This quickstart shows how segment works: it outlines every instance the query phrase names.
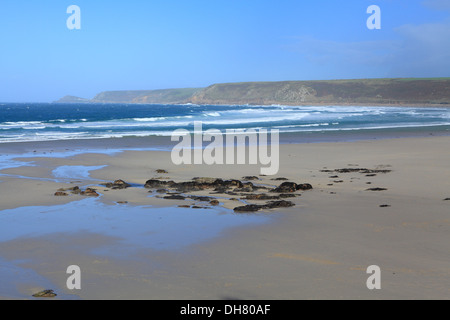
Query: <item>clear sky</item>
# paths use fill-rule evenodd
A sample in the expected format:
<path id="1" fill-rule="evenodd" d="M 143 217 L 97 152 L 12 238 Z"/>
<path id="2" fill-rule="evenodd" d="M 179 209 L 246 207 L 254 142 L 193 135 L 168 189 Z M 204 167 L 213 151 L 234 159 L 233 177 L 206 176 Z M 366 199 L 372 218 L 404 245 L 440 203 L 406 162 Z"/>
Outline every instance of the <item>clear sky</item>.
<path id="1" fill-rule="evenodd" d="M 185 87 L 200 87 L 223 82 L 338 79 L 400 77 L 450 77 L 450 0 L 226 0 L 131 0 L 125 1 L 103 0 L 0 0 L 0 102 L 50 102 L 68 94 L 90 99 L 98 92 L 110 90 L 134 90 Z M 371 5 L 378 5 L 381 10 L 381 30 L 368 30 L 366 22 L 370 16 L 366 9 Z M 68 30 L 66 20 L 71 16 L 66 11 L 71 4 L 81 8 L 81 30 Z"/>

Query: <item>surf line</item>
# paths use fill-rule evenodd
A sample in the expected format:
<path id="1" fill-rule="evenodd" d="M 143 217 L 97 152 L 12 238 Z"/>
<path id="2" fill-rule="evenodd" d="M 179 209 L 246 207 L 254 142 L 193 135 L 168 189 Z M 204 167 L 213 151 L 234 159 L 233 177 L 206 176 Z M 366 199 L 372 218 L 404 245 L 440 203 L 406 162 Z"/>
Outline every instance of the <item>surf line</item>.
<path id="1" fill-rule="evenodd" d="M 171 156 L 172 162 L 176 165 L 224 165 L 243 165 L 247 164 L 252 165 L 261 165 L 260 172 L 263 175 L 276 175 L 279 170 L 279 129 L 270 129 L 270 144 L 268 144 L 269 134 L 268 129 L 227 129 L 224 133 L 217 129 L 210 129 L 203 132 L 203 123 L 197 120 L 194 124 L 194 130 L 192 135 L 190 131 L 183 129 L 179 129 L 174 131 L 171 136 L 171 141 L 175 142 L 179 142 L 172 150 Z M 204 142 L 210 142 L 208 145 L 204 146 Z"/>

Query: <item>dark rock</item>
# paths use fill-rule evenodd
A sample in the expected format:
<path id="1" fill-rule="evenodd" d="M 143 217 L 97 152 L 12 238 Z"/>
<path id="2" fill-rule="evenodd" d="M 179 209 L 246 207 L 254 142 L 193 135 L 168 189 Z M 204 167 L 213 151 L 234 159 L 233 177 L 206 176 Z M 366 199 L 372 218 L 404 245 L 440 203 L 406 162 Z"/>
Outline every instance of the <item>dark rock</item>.
<path id="1" fill-rule="evenodd" d="M 77 186 L 76 186 L 72 188 L 72 193 L 75 194 L 81 194 L 81 189 Z"/>
<path id="2" fill-rule="evenodd" d="M 128 201 L 118 201 L 117 204 L 128 204 Z"/>
<path id="3" fill-rule="evenodd" d="M 301 195 L 293 194 L 280 194 L 280 196 L 278 197 L 283 198 L 293 198 Z"/>
<path id="4" fill-rule="evenodd" d="M 450 198 L 446 198 L 446 199 L 443 200 L 445 201 L 450 201 Z"/>
<path id="5" fill-rule="evenodd" d="M 391 170 L 386 170 L 361 168 L 342 168 L 344 169 L 326 170 L 322 170 L 319 172 L 324 172 L 329 173 L 333 172 L 342 173 L 355 173 L 370 174 L 385 173 L 389 173 L 393 171 Z"/>
<path id="6" fill-rule="evenodd" d="M 180 205 L 177 207 L 184 208 L 190 208 L 190 205 Z"/>
<path id="7" fill-rule="evenodd" d="M 289 193 L 294 192 L 298 190 L 297 187 L 298 186 L 296 183 L 290 182 L 285 182 L 280 185 L 280 186 L 276 188 L 269 192 L 278 193 Z"/>
<path id="8" fill-rule="evenodd" d="M 271 201 L 264 206 L 264 207 L 269 209 L 280 208 L 292 207 L 296 205 L 293 202 L 284 200 L 280 200 L 282 201 Z"/>
<path id="9" fill-rule="evenodd" d="M 154 179 L 150 179 L 152 180 L 148 180 L 145 184 L 144 187 L 150 189 L 161 189 L 166 187 L 170 187 L 176 183 L 172 181 L 162 181 Z"/>
<path id="10" fill-rule="evenodd" d="M 264 194 L 251 194 L 249 195 L 245 195 L 247 196 L 242 199 L 247 200 L 273 200 L 280 199 L 280 197 L 278 196 L 271 196 Z"/>
<path id="11" fill-rule="evenodd" d="M 237 180 L 233 180 L 223 181 L 222 179 L 210 178 L 195 178 L 191 181 L 176 183 L 173 181 L 162 181 L 154 179 L 146 181 L 145 187 L 151 189 L 156 189 L 169 188 L 174 189 L 180 192 L 191 192 L 200 191 L 204 190 L 209 189 L 217 190 L 217 192 L 223 192 L 230 188 L 242 188 L 245 186 L 249 187 L 253 185 L 250 182 L 244 185 L 241 181 Z"/>
<path id="12" fill-rule="evenodd" d="M 297 185 L 297 190 L 301 190 L 305 191 L 308 190 L 312 190 L 313 188 L 314 187 L 310 184 L 306 183 L 307 184 L 301 184 Z"/>
<path id="13" fill-rule="evenodd" d="M 366 190 L 367 191 L 385 191 L 389 189 L 384 188 L 371 188 Z"/>
<path id="14" fill-rule="evenodd" d="M 68 196 L 68 194 L 67 193 L 62 191 L 59 191 L 54 194 L 54 195 L 59 197 L 62 196 Z"/>
<path id="15" fill-rule="evenodd" d="M 213 184 L 220 180 L 222 180 L 221 179 L 206 177 L 196 177 L 192 179 L 192 180 L 200 184 Z"/>
<path id="16" fill-rule="evenodd" d="M 214 193 L 223 193 L 221 194 L 227 193 L 225 192 L 231 189 L 227 187 L 224 187 L 220 186 L 222 187 L 218 187 L 214 189 Z"/>
<path id="17" fill-rule="evenodd" d="M 179 195 L 171 195 L 163 197 L 164 199 L 169 200 L 185 200 L 186 198 L 186 197 Z"/>
<path id="18" fill-rule="evenodd" d="M 253 188 L 254 191 L 261 190 L 269 190 L 272 189 L 264 186 L 258 186 L 254 185 Z"/>
<path id="19" fill-rule="evenodd" d="M 242 206 L 234 208 L 234 211 L 237 212 L 256 212 L 264 208 L 264 205 L 255 205 L 254 204 L 250 205 Z"/>
<path id="20" fill-rule="evenodd" d="M 129 187 L 131 187 L 131 185 L 122 180 L 117 180 L 111 183 L 109 183 L 103 184 L 108 188 L 115 189 L 125 189 Z"/>
<path id="21" fill-rule="evenodd" d="M 392 206 L 390 205 L 384 204 L 379 206 L 381 208 L 387 208 Z"/>
<path id="22" fill-rule="evenodd" d="M 80 194 L 84 196 L 88 196 L 97 197 L 100 195 L 96 192 L 96 190 L 91 188 L 87 188 L 86 191 L 81 192 Z"/>
<path id="23" fill-rule="evenodd" d="M 310 184 L 298 184 L 291 182 L 283 182 L 279 187 L 272 190 L 269 192 L 280 193 L 291 193 L 295 192 L 299 190 L 309 190 L 313 189 L 312 185 Z"/>
<path id="24" fill-rule="evenodd" d="M 368 170 L 369 169 L 355 168 L 345 168 L 343 169 L 336 169 L 335 172 L 342 173 L 357 173 L 359 172 Z"/>
<path id="25" fill-rule="evenodd" d="M 224 181 L 223 184 L 228 187 L 241 188 L 245 187 L 244 186 L 244 185 L 241 181 L 237 180 L 226 180 L 228 181 Z M 252 186 L 254 185 L 250 183 Z M 247 185 L 248 187 L 248 184 Z"/>
<path id="26" fill-rule="evenodd" d="M 167 174 L 169 173 L 165 170 L 161 169 L 157 169 L 156 172 L 159 174 Z"/>
<path id="27" fill-rule="evenodd" d="M 40 292 L 32 295 L 34 296 L 32 297 L 39 298 L 53 298 L 57 296 L 57 294 L 53 291 L 55 290 L 44 290 Z"/>
<path id="28" fill-rule="evenodd" d="M 204 202 L 208 202 L 214 200 L 214 198 L 205 196 L 190 196 L 189 198 L 196 201 Z"/>
<path id="29" fill-rule="evenodd" d="M 213 200 L 209 202 L 211 203 L 210 204 L 214 206 L 217 206 L 221 203 L 217 200 Z"/>
<path id="30" fill-rule="evenodd" d="M 235 192 L 244 192 L 246 193 L 253 192 L 253 188 L 251 187 L 245 187 L 243 188 L 237 188 L 232 191 Z"/>
<path id="31" fill-rule="evenodd" d="M 207 184 L 198 183 L 194 181 L 189 181 L 191 182 L 183 182 L 174 184 L 172 187 L 173 188 L 180 192 L 188 192 L 201 191 L 210 188 L 210 186 L 211 185 Z"/>
<path id="32" fill-rule="evenodd" d="M 254 204 L 238 207 L 233 210 L 236 212 L 255 212 L 259 211 L 263 209 L 267 209 L 284 208 L 295 206 L 295 204 L 290 201 L 282 200 L 278 201 L 271 201 L 267 203 L 264 205 L 256 205 Z"/>
<path id="33" fill-rule="evenodd" d="M 244 181 L 247 181 L 260 180 L 258 177 L 254 176 L 246 176 L 242 178 Z"/>
<path id="34" fill-rule="evenodd" d="M 289 179 L 283 177 L 271 179 L 273 181 L 285 181 L 289 180 Z"/>

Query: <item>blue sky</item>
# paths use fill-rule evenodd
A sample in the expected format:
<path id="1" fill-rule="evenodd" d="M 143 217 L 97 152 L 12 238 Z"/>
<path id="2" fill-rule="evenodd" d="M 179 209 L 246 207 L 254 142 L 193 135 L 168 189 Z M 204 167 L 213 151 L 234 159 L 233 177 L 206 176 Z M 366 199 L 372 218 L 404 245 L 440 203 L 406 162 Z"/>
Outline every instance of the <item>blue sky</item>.
<path id="1" fill-rule="evenodd" d="M 134 90 L 185 87 L 200 87 L 223 82 L 301 80 L 401 77 L 450 77 L 450 0 L 317 0 L 313 1 L 289 0 L 182 0 L 131 0 L 127 1 L 85 0 L 1 0 L 0 8 L 0 102 L 50 102 L 68 94 L 91 99 L 98 92 L 109 90 Z M 66 25 L 68 6 L 75 4 L 81 8 L 81 30 L 69 30 Z M 381 8 L 381 30 L 369 30 L 366 26 L 368 7 L 374 4 Z"/>

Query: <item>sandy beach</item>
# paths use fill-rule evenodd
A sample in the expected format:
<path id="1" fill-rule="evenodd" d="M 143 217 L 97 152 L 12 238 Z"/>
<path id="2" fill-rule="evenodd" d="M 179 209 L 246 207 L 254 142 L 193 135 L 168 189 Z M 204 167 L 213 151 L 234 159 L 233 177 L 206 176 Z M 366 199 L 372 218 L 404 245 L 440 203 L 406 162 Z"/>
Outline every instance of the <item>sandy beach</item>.
<path id="1" fill-rule="evenodd" d="M 275 176 L 260 176 L 259 166 L 243 165 L 173 165 L 168 151 L 145 150 L 145 146 L 130 139 L 121 147 L 107 140 L 100 146 L 70 142 L 5 145 L 12 165 L 0 170 L 0 218 L 2 233 L 0 240 L 0 299 L 33 299 L 31 295 L 43 289 L 54 289 L 59 299 L 266 299 L 270 300 L 325 299 L 450 299 L 450 201 L 444 199 L 450 198 L 450 136 L 354 141 L 354 142 L 293 143 L 280 145 L 280 172 Z M 246 176 L 257 176 L 255 184 L 275 188 L 284 181 L 273 178 L 285 178 L 290 182 L 311 184 L 314 189 L 294 192 L 298 196 L 288 199 L 296 205 L 288 208 L 266 209 L 253 213 L 235 213 L 234 207 L 262 201 L 242 201 L 242 195 L 211 194 L 211 190 L 188 192 L 189 195 L 214 197 L 221 203 L 217 207 L 191 198 L 184 200 L 169 200 L 143 186 L 149 179 L 191 181 L 195 176 L 242 180 Z M 71 291 L 66 288 L 66 268 L 76 264 L 82 269 L 82 289 Z M 381 290 L 369 290 L 365 284 L 369 276 L 366 271 L 371 264 L 381 267 Z M 100 197 L 87 197 L 69 192 L 68 196 L 56 197 L 54 192 L 75 187 L 96 189 Z M 132 186 L 122 190 L 114 190 L 101 185 L 120 179 Z M 365 169 L 378 171 L 372 174 Z"/>

